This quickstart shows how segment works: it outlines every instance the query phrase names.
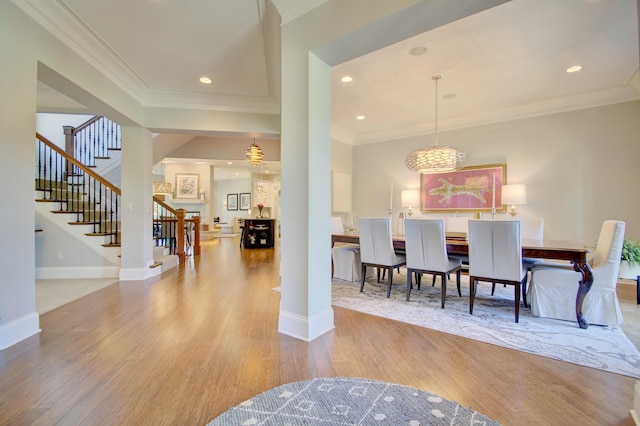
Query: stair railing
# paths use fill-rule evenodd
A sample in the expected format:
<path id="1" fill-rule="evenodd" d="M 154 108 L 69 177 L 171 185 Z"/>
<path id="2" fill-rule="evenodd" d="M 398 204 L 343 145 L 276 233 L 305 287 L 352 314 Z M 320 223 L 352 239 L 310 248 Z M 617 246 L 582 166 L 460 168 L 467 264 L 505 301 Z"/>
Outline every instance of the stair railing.
<path id="1" fill-rule="evenodd" d="M 87 167 L 96 167 L 95 159 L 106 159 L 110 157 L 109 150 L 121 150 L 121 126 L 105 117 L 101 116 L 96 116 L 76 128 L 69 126 L 63 126 L 65 135 L 65 151 Z"/>
<path id="2" fill-rule="evenodd" d="M 154 196 L 153 221 L 153 233 L 156 246 L 164 246 L 169 248 L 171 254 L 177 254 L 180 264 L 184 264 L 186 260 L 186 247 L 190 247 L 193 251 L 193 255 L 199 255 L 201 250 L 200 243 L 200 217 L 186 218 L 186 210 L 182 209 L 174 209 L 165 203 L 160 199 Z M 190 237 L 193 231 L 193 238 Z"/>
<path id="3" fill-rule="evenodd" d="M 102 246 L 120 246 L 120 217 L 121 193 L 120 189 L 97 174 L 38 133 L 36 133 L 36 190 L 43 192 L 43 197 L 37 201 L 55 202 L 59 208 L 53 213 L 72 213 L 76 220 L 71 224 L 87 224 L 92 226 L 92 231 L 88 235 L 107 236 L 106 243 Z"/>

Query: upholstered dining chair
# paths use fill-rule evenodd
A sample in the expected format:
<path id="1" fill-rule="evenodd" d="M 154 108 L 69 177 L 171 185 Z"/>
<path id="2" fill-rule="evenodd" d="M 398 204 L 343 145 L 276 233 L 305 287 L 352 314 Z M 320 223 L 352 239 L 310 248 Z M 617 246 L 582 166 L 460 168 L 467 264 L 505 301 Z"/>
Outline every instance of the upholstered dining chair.
<path id="1" fill-rule="evenodd" d="M 521 223 L 517 221 L 497 220 L 470 220 L 469 225 L 469 269 L 470 291 L 470 314 L 472 314 L 478 281 L 510 285 L 514 286 L 515 322 L 519 323 L 520 294 L 526 294 L 527 271 L 522 262 Z"/>
<path id="2" fill-rule="evenodd" d="M 358 245 L 345 243 L 336 243 L 332 249 L 333 271 L 333 277 L 344 281 L 357 282 L 360 280 L 360 272 L 361 268 L 360 255 L 360 249 Z M 341 217 L 331 216 L 332 234 L 344 234 L 343 222 Z"/>
<path id="3" fill-rule="evenodd" d="M 462 263 L 460 259 L 449 258 L 447 254 L 445 234 L 445 224 L 443 219 L 435 220 L 405 219 L 405 242 L 407 277 L 407 290 L 406 300 L 409 301 L 412 287 L 412 275 L 426 273 L 437 275 L 441 277 L 441 309 L 445 306 L 447 282 L 447 275 L 456 271 L 456 282 L 459 296 L 461 296 L 460 277 Z"/>
<path id="4" fill-rule="evenodd" d="M 390 297 L 394 269 L 399 267 L 405 265 L 405 255 L 398 254 L 394 251 L 391 225 L 391 218 L 359 218 L 358 222 L 359 226 L 359 239 L 361 263 L 360 292 L 363 292 L 366 275 L 366 270 L 367 266 L 377 267 L 388 271 L 387 279 L 388 283 L 387 293 L 387 297 Z"/>
<path id="5" fill-rule="evenodd" d="M 625 230 L 625 222 L 612 220 L 605 220 L 602 225 L 593 257 L 589 261 L 593 274 L 593 283 L 583 302 L 582 311 L 585 318 L 592 324 L 615 326 L 624 323 L 617 296 L 616 289 L 622 248 Z M 582 274 L 573 270 L 572 265 L 540 262 L 534 265 L 529 295 L 533 315 L 571 321 L 576 321 L 576 298 L 578 287 L 578 281 L 582 279 Z"/>

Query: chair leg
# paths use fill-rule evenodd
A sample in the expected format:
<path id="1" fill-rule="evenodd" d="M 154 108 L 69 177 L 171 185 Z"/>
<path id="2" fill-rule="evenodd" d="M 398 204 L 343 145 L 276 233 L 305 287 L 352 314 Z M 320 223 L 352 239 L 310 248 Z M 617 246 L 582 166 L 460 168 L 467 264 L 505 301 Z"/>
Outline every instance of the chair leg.
<path id="1" fill-rule="evenodd" d="M 527 292 L 528 272 L 526 273 L 522 283 L 522 295 L 523 303 L 525 308 L 529 308 L 528 304 L 527 303 L 527 296 L 526 298 Z"/>
<path id="2" fill-rule="evenodd" d="M 407 280 L 406 297 L 406 301 L 409 302 L 411 290 L 412 288 L 412 272 L 409 268 L 407 271 Z"/>
<path id="3" fill-rule="evenodd" d="M 361 267 L 360 289 L 360 292 L 363 292 L 364 285 L 366 273 L 366 264 L 362 264 Z"/>
<path id="4" fill-rule="evenodd" d="M 461 271 L 459 268 L 456 272 L 456 281 L 458 293 L 459 297 L 462 297 L 461 292 L 461 287 L 460 283 L 461 279 Z"/>
<path id="5" fill-rule="evenodd" d="M 416 277 L 415 277 L 417 285 L 418 290 L 420 290 L 422 275 L 422 273 L 416 271 L 415 273 Z"/>
<path id="6" fill-rule="evenodd" d="M 470 308 L 469 313 L 472 314 L 473 312 L 473 308 L 476 290 L 476 282 L 475 277 L 470 277 Z"/>
<path id="7" fill-rule="evenodd" d="M 432 279 L 432 287 L 435 286 L 436 278 L 437 274 L 433 274 Z"/>
<path id="8" fill-rule="evenodd" d="M 388 298 L 390 298 L 390 294 L 392 285 L 393 271 L 393 267 L 389 268 L 388 282 L 387 297 Z"/>
<path id="9" fill-rule="evenodd" d="M 444 309 L 446 297 L 447 285 L 447 279 L 446 274 L 442 273 L 441 276 L 441 309 Z"/>
<path id="10" fill-rule="evenodd" d="M 515 322 L 517 323 L 519 322 L 519 318 L 520 298 L 520 292 L 521 288 L 520 285 L 516 284 L 515 286 L 514 284 L 515 300 Z"/>
<path id="11" fill-rule="evenodd" d="M 495 282 L 492 283 L 492 289 L 491 294 L 493 297 L 495 290 Z"/>

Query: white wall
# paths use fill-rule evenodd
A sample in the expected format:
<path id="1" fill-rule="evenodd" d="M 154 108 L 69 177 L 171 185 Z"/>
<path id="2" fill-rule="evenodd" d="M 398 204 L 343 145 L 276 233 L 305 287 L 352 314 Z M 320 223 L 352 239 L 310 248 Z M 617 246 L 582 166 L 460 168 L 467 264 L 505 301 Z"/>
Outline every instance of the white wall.
<path id="1" fill-rule="evenodd" d="M 36 131 L 58 146 L 64 149 L 65 145 L 65 138 L 63 126 L 68 126 L 77 127 L 91 119 L 93 115 L 73 114 L 38 113 L 36 116 Z"/>
<path id="2" fill-rule="evenodd" d="M 232 179 L 215 181 L 214 195 L 215 205 L 214 209 L 216 213 L 215 214 L 223 221 L 234 217 L 241 218 L 250 218 L 249 213 L 245 210 L 228 210 L 226 206 L 227 196 L 229 194 L 238 194 L 238 198 L 240 193 L 252 193 L 252 183 L 250 178 L 242 178 L 240 179 Z M 252 206 L 257 205 L 252 196 Z M 238 200 L 238 208 L 239 206 L 239 198 Z"/>
<path id="3" fill-rule="evenodd" d="M 626 236 L 640 240 L 640 198 L 637 186 L 640 178 L 637 165 L 640 158 L 640 101 L 631 102 L 438 133 L 440 145 L 453 145 L 467 151 L 467 165 L 478 165 L 505 162 L 507 166 L 507 182 L 527 184 L 527 205 L 517 206 L 521 216 L 542 216 L 545 221 L 545 238 L 577 240 L 589 245 L 595 242 L 602 222 L 608 218 L 626 221 Z M 394 219 L 401 210 L 400 194 L 403 189 L 419 188 L 419 175 L 405 168 L 404 160 L 407 153 L 420 147 L 434 145 L 433 135 L 353 147 L 354 210 L 360 216 L 383 216 L 388 214 L 391 183 L 394 184 L 393 203 Z M 441 216 L 434 214 L 422 214 L 417 217 Z"/>

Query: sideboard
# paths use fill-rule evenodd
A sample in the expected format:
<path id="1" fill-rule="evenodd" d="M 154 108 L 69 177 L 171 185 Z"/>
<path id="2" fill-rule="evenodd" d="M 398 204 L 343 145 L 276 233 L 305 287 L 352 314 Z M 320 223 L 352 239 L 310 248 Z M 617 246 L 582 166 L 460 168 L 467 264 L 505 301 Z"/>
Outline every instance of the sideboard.
<path id="1" fill-rule="evenodd" d="M 244 226 L 242 238 L 243 238 L 243 246 L 246 248 L 270 248 L 274 246 L 275 235 L 276 219 L 257 218 L 253 219 L 244 219 Z"/>

